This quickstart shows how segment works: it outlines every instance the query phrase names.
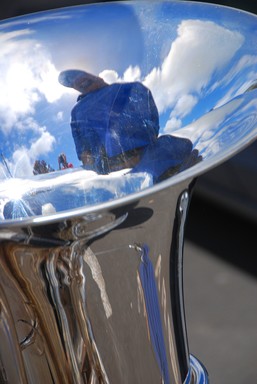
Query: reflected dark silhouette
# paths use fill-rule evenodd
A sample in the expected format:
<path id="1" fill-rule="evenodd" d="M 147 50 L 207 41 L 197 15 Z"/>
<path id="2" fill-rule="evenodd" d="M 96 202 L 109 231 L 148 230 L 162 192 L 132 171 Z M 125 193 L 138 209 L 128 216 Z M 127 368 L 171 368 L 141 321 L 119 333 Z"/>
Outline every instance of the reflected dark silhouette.
<path id="1" fill-rule="evenodd" d="M 77 102 L 71 113 L 71 127 L 78 158 L 83 164 L 84 168 L 93 170 L 100 174 L 106 174 L 123 169 L 132 168 L 131 172 L 148 172 L 152 175 L 154 183 L 194 165 L 202 159 L 197 150 L 193 150 L 193 146 L 190 140 L 169 135 L 159 136 L 159 114 L 151 92 L 148 88 L 139 82 L 125 83 L 114 83 L 109 85 L 101 78 L 80 70 L 67 70 L 60 73 L 59 82 L 64 86 L 73 88 L 80 92 Z"/>
<path id="2" fill-rule="evenodd" d="M 35 175 L 49 173 L 49 172 L 53 172 L 55 170 L 52 167 L 43 160 L 36 160 L 34 164 L 33 170 L 33 174 Z"/>
<path id="3" fill-rule="evenodd" d="M 72 163 L 68 163 L 67 158 L 65 154 L 66 153 L 62 153 L 58 156 L 58 160 L 59 170 L 63 170 L 69 168 L 73 168 L 73 164 Z"/>

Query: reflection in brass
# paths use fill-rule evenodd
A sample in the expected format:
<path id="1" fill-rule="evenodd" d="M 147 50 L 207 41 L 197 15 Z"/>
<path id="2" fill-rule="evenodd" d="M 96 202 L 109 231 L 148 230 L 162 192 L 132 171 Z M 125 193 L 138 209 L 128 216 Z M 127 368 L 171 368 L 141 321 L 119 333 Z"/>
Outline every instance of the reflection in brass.
<path id="1" fill-rule="evenodd" d="M 193 182 L 197 176 L 230 157 L 253 141 L 257 135 L 257 104 L 256 81 L 257 65 L 256 16 L 226 8 L 191 2 L 136 2 L 132 1 L 68 8 L 11 19 L 1 23 L 0 100 L 0 383 L 111 384 L 208 384 L 208 376 L 204 368 L 188 351 L 183 296 L 183 251 L 184 229 Z"/>
<path id="2" fill-rule="evenodd" d="M 12 340 L 11 349 L 7 353 L 4 343 L 0 345 L 0 356 L 9 356 L 8 361 L 2 361 L 2 376 L 6 378 L 6 382 L 12 382 L 14 373 L 22 383 L 52 382 L 57 383 L 106 383 L 126 381 L 131 382 L 140 382 L 143 374 L 147 379 L 163 377 L 165 382 L 174 376 L 179 383 L 188 371 L 188 366 L 179 367 L 178 356 L 179 344 L 175 341 L 171 310 L 169 300 L 173 300 L 169 293 L 169 258 L 159 256 L 168 254 L 171 246 L 169 241 L 156 243 L 151 233 L 158 223 L 158 234 L 167 231 L 171 234 L 172 223 L 165 214 L 159 226 L 160 215 L 165 209 L 163 203 L 167 198 L 171 200 L 170 209 L 171 217 L 177 214 L 174 210 L 182 185 L 173 193 L 165 192 L 165 197 L 158 194 L 151 199 L 107 213 L 103 211 L 97 215 L 57 222 L 53 224 L 35 226 L 31 228 L 13 228 L 12 235 L 18 242 L 11 239 L 2 241 L 0 251 L 1 300 L 6 303 L 8 316 L 5 321 L 12 334 L 8 333 Z M 9 362 L 14 353 L 16 372 Z M 59 239 L 65 240 L 61 247 L 55 242 Z M 148 361 L 152 361 L 151 368 L 147 373 Z M 133 371 L 128 362 L 132 358 Z M 142 294 L 139 300 L 139 286 Z M 164 302 L 162 292 L 166 292 Z M 0 327 L 2 332 L 7 327 Z M 161 350 L 157 347 L 160 342 Z"/>
<path id="3" fill-rule="evenodd" d="M 15 323 L 20 341 L 16 343 L 17 358 L 21 361 L 25 360 L 25 367 L 29 362 L 33 355 L 37 356 L 35 361 L 36 365 L 33 375 L 28 382 L 40 382 L 40 366 L 49 366 L 49 374 L 55 383 L 89 382 L 93 376 L 98 383 L 109 383 L 96 347 L 86 309 L 86 296 L 85 277 L 83 273 L 83 258 L 86 251 L 84 244 L 76 241 L 69 247 L 50 249 L 40 249 L 24 245 L 6 244 L 2 245 L 1 272 L 13 282 L 16 288 L 11 291 L 13 297 L 20 295 L 19 306 L 14 308 L 14 314 L 9 310 L 7 319 L 9 327 L 9 318 Z M 26 376 L 22 363 L 19 375 L 26 383 Z M 7 265 L 3 265 L 3 260 L 8 261 Z M 4 300 L 4 292 L 1 299 Z M 15 336 L 15 325 L 13 327 Z"/>

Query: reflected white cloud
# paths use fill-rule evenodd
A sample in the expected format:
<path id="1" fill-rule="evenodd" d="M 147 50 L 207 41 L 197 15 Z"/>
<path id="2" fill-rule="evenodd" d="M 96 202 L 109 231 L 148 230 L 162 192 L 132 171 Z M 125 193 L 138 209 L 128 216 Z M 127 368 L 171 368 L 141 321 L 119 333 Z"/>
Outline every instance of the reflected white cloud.
<path id="1" fill-rule="evenodd" d="M 33 142 L 29 150 L 31 157 L 36 158 L 36 156 L 39 156 L 46 153 L 50 152 L 55 141 L 55 139 L 49 132 L 42 129 L 42 131 L 41 135 L 37 141 Z"/>
<path id="2" fill-rule="evenodd" d="M 225 144 L 226 140 L 231 140 L 231 134 L 229 134 L 229 128 L 230 124 L 229 121 L 231 114 L 235 113 L 243 103 L 243 100 L 239 98 L 233 100 L 229 103 L 211 111 L 194 122 L 183 128 L 179 129 L 172 134 L 185 138 L 189 137 L 193 143 L 197 148 L 202 155 L 206 158 L 217 153 L 221 148 L 220 146 Z M 234 123 L 234 119 L 232 119 L 232 124 Z M 223 129 L 225 125 L 226 129 Z"/>
<path id="3" fill-rule="evenodd" d="M 257 62 L 247 37 L 247 25 L 240 30 L 246 37 L 239 33 L 240 26 L 233 28 L 233 22 L 212 17 L 212 21 L 193 19 L 198 13 L 189 13 L 192 19 L 182 20 L 181 11 L 168 14 L 163 21 L 165 8 L 155 5 L 141 15 L 139 5 L 127 16 L 113 6 L 113 24 L 105 26 L 105 14 L 81 11 L 81 18 L 63 13 L 64 19 L 71 18 L 71 22 L 46 23 L 50 21 L 49 15 L 33 18 L 29 25 L 26 18 L 16 24 L 19 31 L 3 33 L 4 26 L 0 31 L 0 137 L 4 139 L 0 152 L 4 155 L 0 164 L 1 184 L 6 182 L 6 195 L 19 200 L 23 191 L 28 201 L 33 201 L 35 188 L 37 200 L 42 204 L 43 213 L 65 210 L 67 202 L 73 208 L 79 205 L 92 204 L 124 196 L 152 186 L 153 180 L 150 174 L 99 176 L 84 170 L 76 174 L 79 167 L 70 125 L 70 114 L 79 93 L 59 85 L 58 78 L 60 71 L 75 68 L 101 75 L 107 83 L 140 81 L 151 89 L 160 114 L 161 134 L 168 133 L 189 138 L 205 159 L 215 158 L 226 151 L 230 139 L 236 145 L 239 135 L 252 126 L 257 119 L 254 107 L 247 98 L 250 91 L 236 99 L 232 98 L 243 92 L 255 79 L 257 72 Z M 44 160 L 54 168 L 59 168 L 58 157 L 62 151 L 66 154 L 68 161 L 76 168 L 42 175 L 33 176 L 33 167 L 35 160 Z M 122 20 L 123 15 L 133 34 L 128 36 Z M 20 186 L 20 181 L 29 181 L 31 192 L 26 184 Z M 185 5 L 173 4 L 174 10 Z M 9 169 L 14 177 L 7 180 Z M 116 23 L 120 14 L 122 27 Z M 94 200 L 96 187 L 99 201 Z M 18 192 L 18 196 L 10 195 L 9 191 Z M 129 49 L 132 40 L 136 49 Z M 204 160 L 196 167 L 205 167 Z M 107 32 L 104 41 L 102 37 L 105 28 Z M 66 197 L 61 203 L 58 196 Z M 70 202 L 70 196 L 74 196 L 74 202 Z M 125 32 L 119 36 L 116 31 Z M 53 18 L 59 19 L 56 13 Z"/>
<path id="4" fill-rule="evenodd" d="M 197 103 L 198 100 L 197 97 L 189 94 L 185 94 L 180 97 L 172 110 L 171 114 L 170 112 L 170 117 L 165 126 L 163 132 L 166 133 L 172 132 L 174 129 L 178 129 L 182 125 L 182 121 L 181 119 L 187 115 L 193 108 Z"/>
<path id="5" fill-rule="evenodd" d="M 0 93 L 0 129 L 4 135 L 17 130 L 21 132 L 29 131 L 33 134 L 31 138 L 32 142 L 26 146 L 22 145 L 15 150 L 12 157 L 13 163 L 8 164 L 15 174 L 19 171 L 20 176 L 31 175 L 33 167 L 32 165 L 38 156 L 47 154 L 52 150 L 55 139 L 45 126 L 41 126 L 36 120 L 35 112 L 37 103 L 44 100 L 48 103 L 52 103 L 60 99 L 64 93 L 70 92 L 70 90 L 61 86 L 56 80 L 58 77 L 59 72 L 52 62 L 50 53 L 37 40 L 33 38 L 33 30 L 28 29 L 18 30 L 20 31 L 0 33 L 0 80 L 1 84 Z"/>
<path id="6" fill-rule="evenodd" d="M 168 55 L 160 68 L 154 68 L 150 74 L 145 78 L 145 83 L 153 91 L 160 113 L 176 103 L 182 95 L 199 94 L 203 88 L 207 85 L 210 80 L 213 73 L 228 63 L 242 44 L 244 39 L 240 33 L 231 31 L 212 22 L 196 20 L 185 20 L 178 26 L 178 36 L 172 44 Z"/>
<path id="7" fill-rule="evenodd" d="M 245 55 L 238 60 L 235 64 L 226 75 L 222 80 L 217 82 L 213 85 L 212 90 L 222 86 L 229 86 L 228 90 L 224 96 L 218 101 L 215 107 L 218 107 L 224 104 L 233 98 L 245 92 L 251 85 L 257 81 L 257 70 L 250 70 L 256 68 L 257 60 L 256 56 L 249 55 Z"/>
<path id="8" fill-rule="evenodd" d="M 247 68 L 247 69 L 253 67 L 257 64 L 257 57 L 249 54 L 243 56 L 236 62 L 234 64 L 230 69 L 220 81 L 216 81 L 211 88 L 211 92 L 212 91 L 217 88 L 221 85 L 227 85 L 233 82 L 234 82 L 234 80 L 238 75 L 240 73 Z"/>
<path id="9" fill-rule="evenodd" d="M 196 20 L 183 20 L 178 27 L 176 39 L 171 43 L 170 50 L 159 67 L 154 67 L 143 79 L 139 67 L 132 68 L 130 67 L 125 71 L 123 76 L 119 77 L 115 71 L 111 70 L 104 71 L 100 74 L 107 82 L 111 83 L 119 81 L 142 81 L 152 92 L 160 114 L 172 109 L 168 120 L 164 128 L 164 132 L 169 133 L 181 126 L 182 122 L 181 119 L 190 113 L 197 102 L 202 91 L 210 82 L 214 73 L 220 69 L 225 67 L 242 45 L 244 41 L 244 37 L 238 32 L 227 29 L 213 22 Z"/>
<path id="10" fill-rule="evenodd" d="M 151 89 L 160 114 L 165 114 L 166 122 L 162 127 L 161 133 L 171 133 L 180 129 L 183 125 L 183 119 L 191 113 L 207 86 L 211 87 L 211 81 L 213 77 L 220 69 L 224 69 L 244 42 L 244 37 L 238 32 L 230 30 L 213 22 L 189 19 L 181 22 L 177 28 L 177 34 L 173 40 L 175 29 L 168 46 L 169 40 L 166 36 L 165 47 L 166 55 L 159 64 L 154 67 L 149 63 L 149 72 L 143 74 L 143 70 L 139 65 L 133 66 L 129 65 L 121 75 L 112 68 L 103 70 L 100 74 L 107 83 L 140 81 Z M 73 104 L 76 98 L 72 90 L 62 86 L 57 81 L 60 70 L 56 66 L 49 47 L 45 47 L 43 43 L 38 41 L 32 29 L 27 28 L 20 31 L 0 33 L 0 80 L 1 84 L 0 95 L 0 130 L 6 135 L 14 130 L 32 132 L 31 142 L 20 144 L 14 151 L 10 168 L 29 175 L 32 171 L 34 160 L 53 151 L 55 140 L 52 128 L 38 122 L 36 114 L 36 107 L 42 102 L 46 111 L 50 104 L 55 103 L 68 93 L 73 93 Z M 51 118 L 57 122 L 69 125 L 68 120 L 64 118 L 64 111 L 59 108 Z M 237 72 L 239 67 L 251 62 L 253 58 L 249 57 L 230 70 Z M 225 102 L 233 93 L 232 87 L 227 94 L 219 103 Z M 228 81 L 225 77 L 223 84 Z M 71 54 L 67 51 L 67 58 Z M 217 87 L 221 85 L 216 83 Z"/>
<path id="11" fill-rule="evenodd" d="M 29 30 L 23 30 L 15 33 L 10 33 L 0 34 L 0 55 L 1 59 L 0 70 L 0 79 L 1 83 L 0 96 L 0 104 L 1 130 L 6 133 L 15 126 L 19 119 L 25 115 L 33 114 L 35 105 L 43 96 L 48 102 L 52 102 L 60 98 L 66 90 L 57 83 L 58 71 L 51 62 L 48 52 L 32 38 L 26 40 L 26 36 L 34 33 Z"/>
<path id="12" fill-rule="evenodd" d="M 182 122 L 181 119 L 174 117 L 171 116 L 167 122 L 164 128 L 163 132 L 164 134 L 172 132 L 178 129 L 182 126 Z"/>
<path id="13" fill-rule="evenodd" d="M 111 84 L 117 82 L 129 82 L 142 81 L 141 72 L 139 66 L 134 66 L 136 67 L 129 66 L 124 73 L 122 77 L 119 77 L 118 73 L 114 70 L 109 70 L 107 69 L 98 74 L 100 75 L 99 76 L 103 78 L 108 84 Z"/>
<path id="14" fill-rule="evenodd" d="M 55 138 L 44 128 L 39 128 L 40 135 L 38 139 L 32 142 L 29 148 L 23 146 L 19 148 L 14 152 L 12 157 L 12 161 L 9 165 L 9 167 L 13 176 L 25 177 L 33 174 L 32 169 L 33 171 L 33 164 L 35 160 L 42 155 L 44 155 L 52 151 L 53 146 L 55 142 Z"/>
<path id="15" fill-rule="evenodd" d="M 44 97 L 49 103 L 57 100 L 67 91 L 56 81 L 59 72 L 51 62 L 51 59 L 43 47 L 33 40 L 28 41 L 19 39 L 11 44 L 12 48 L 8 52 L 1 56 L 0 75 L 1 84 L 0 97 L 1 129 L 7 133 L 24 115 L 33 114 L 35 105 Z M 2 44 L 0 35 L 0 46 Z"/>

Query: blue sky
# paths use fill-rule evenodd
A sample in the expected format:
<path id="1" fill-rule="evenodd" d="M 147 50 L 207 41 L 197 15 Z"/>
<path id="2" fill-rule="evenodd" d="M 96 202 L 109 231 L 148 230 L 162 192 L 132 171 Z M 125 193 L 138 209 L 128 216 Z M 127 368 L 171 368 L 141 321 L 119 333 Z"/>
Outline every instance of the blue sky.
<path id="1" fill-rule="evenodd" d="M 0 150 L 4 155 L 13 174 L 18 177 L 26 177 L 31 175 L 35 159 L 44 159 L 57 170 L 57 157 L 60 152 L 66 152 L 68 159 L 76 167 L 80 165 L 75 150 L 70 128 L 70 113 L 78 95 L 76 91 L 65 88 L 58 84 L 58 74 L 65 69 L 82 69 L 102 77 L 108 82 L 141 81 L 152 91 L 160 116 L 161 134 L 179 132 L 212 109 L 224 104 L 245 91 L 257 78 L 257 63 L 255 52 L 256 18 L 214 7 L 211 13 L 197 4 L 172 3 L 145 5 L 139 2 L 136 6 L 115 3 L 101 6 L 77 7 L 54 12 L 46 12 L 7 21 L 0 26 Z"/>

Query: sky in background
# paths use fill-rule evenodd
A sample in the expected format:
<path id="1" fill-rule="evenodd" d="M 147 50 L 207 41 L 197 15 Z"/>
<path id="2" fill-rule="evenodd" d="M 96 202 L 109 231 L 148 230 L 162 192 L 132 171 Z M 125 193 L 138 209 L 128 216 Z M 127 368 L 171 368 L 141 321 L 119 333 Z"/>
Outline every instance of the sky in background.
<path id="1" fill-rule="evenodd" d="M 0 151 L 4 156 L 12 174 L 18 177 L 26 177 L 32 175 L 34 160 L 43 159 L 55 169 L 58 168 L 58 153 L 65 152 L 68 160 L 76 167 L 80 165 L 75 150 L 70 127 L 70 113 L 79 93 L 58 84 L 59 72 L 66 69 L 82 69 L 104 78 L 108 83 L 130 81 L 140 81 L 152 91 L 160 116 L 160 134 L 190 132 L 186 127 L 192 127 L 193 122 L 199 119 L 206 113 L 223 105 L 238 95 L 242 94 L 257 78 L 256 39 L 256 19 L 246 14 L 241 14 L 211 6 L 211 13 L 207 5 L 184 3 L 151 4 L 146 7 L 140 1 L 137 6 L 116 3 L 64 9 L 60 11 L 46 12 L 10 20 L 0 24 Z M 5 173 L 0 173 L 0 177 L 5 177 Z"/>

